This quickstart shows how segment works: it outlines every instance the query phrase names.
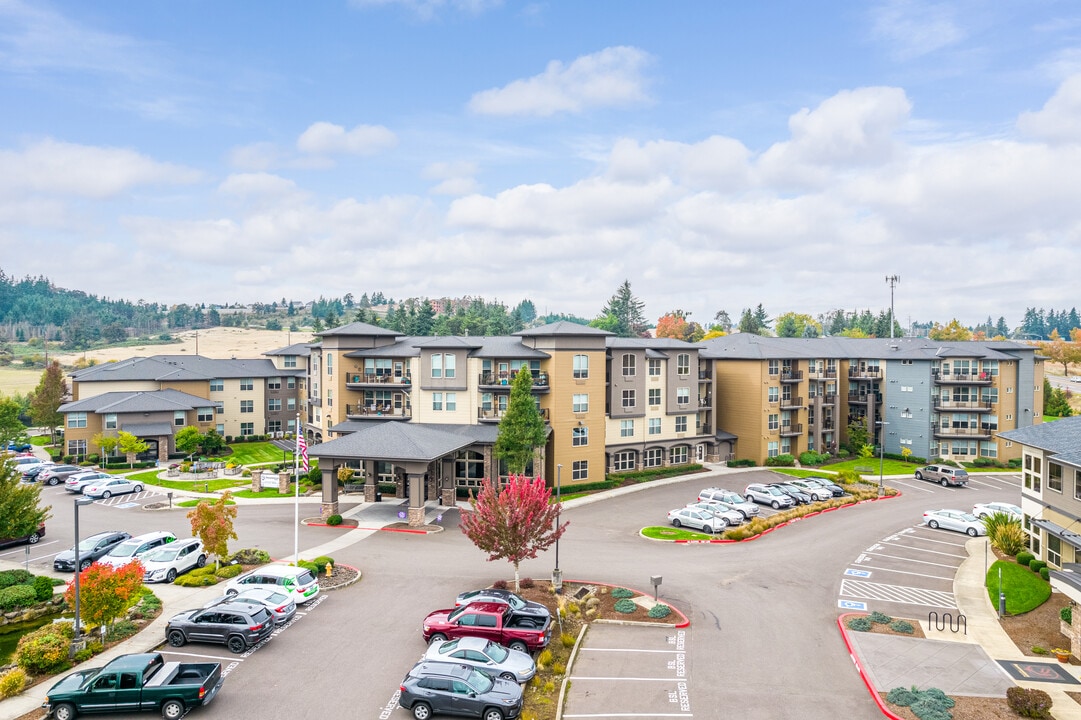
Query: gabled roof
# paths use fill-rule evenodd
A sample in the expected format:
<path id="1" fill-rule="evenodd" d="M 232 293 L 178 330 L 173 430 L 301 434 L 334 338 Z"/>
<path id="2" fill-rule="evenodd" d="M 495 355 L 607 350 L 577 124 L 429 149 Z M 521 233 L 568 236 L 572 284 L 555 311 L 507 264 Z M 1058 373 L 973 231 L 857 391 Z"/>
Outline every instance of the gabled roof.
<path id="1" fill-rule="evenodd" d="M 210 400 L 172 389 L 154 391 L 110 392 L 61 405 L 57 412 L 66 413 L 70 412 L 115 413 L 172 412 L 178 410 L 190 410 L 203 407 L 212 407 L 215 403 Z"/>
<path id="2" fill-rule="evenodd" d="M 526 337 L 537 336 L 610 336 L 615 335 L 608 331 L 563 320 L 542 326 L 518 331 L 513 335 Z"/>
<path id="3" fill-rule="evenodd" d="M 1081 416 L 1075 416 L 1006 431 L 999 432 L 998 437 L 1032 447 L 1038 448 L 1050 454 L 1049 459 L 1081 468 Z"/>
<path id="4" fill-rule="evenodd" d="M 318 336 L 339 335 L 357 335 L 391 337 L 399 337 L 404 334 L 394 330 L 373 325 L 361 322 L 353 322 L 338 327 L 327 329 L 317 334 Z"/>
<path id="5" fill-rule="evenodd" d="M 135 381 L 174 382 L 185 381 L 208 381 L 212 379 L 270 377 L 276 377 L 304 371 L 284 370 L 276 368 L 271 360 L 260 358 L 230 359 L 214 359 L 196 355 L 158 355 L 149 357 L 136 357 L 117 362 L 99 364 L 73 372 L 71 376 L 74 381 L 84 382 Z"/>
<path id="6" fill-rule="evenodd" d="M 870 338 L 862 339 L 831 336 L 816 338 L 781 338 L 755 335 L 750 333 L 736 333 L 696 343 L 702 350 L 701 357 L 716 359 L 799 359 L 823 358 L 850 359 L 858 358 L 890 360 L 895 359 L 932 360 L 944 358 L 967 358 L 1013 360 L 1018 359 L 1018 353 L 1034 353 L 1035 348 L 1024 344 L 1000 341 L 937 341 L 926 338 Z"/>
<path id="7" fill-rule="evenodd" d="M 262 353 L 262 355 L 269 356 L 299 356 L 308 357 L 312 348 L 310 343 L 295 343 L 287 346 Z"/>
<path id="8" fill-rule="evenodd" d="M 316 457 L 353 457 L 376 460 L 412 462 L 430 462 L 474 444 L 475 440 L 467 435 L 448 431 L 439 425 L 395 422 L 382 422 L 342 437 L 312 446 L 308 449 L 309 455 Z"/>

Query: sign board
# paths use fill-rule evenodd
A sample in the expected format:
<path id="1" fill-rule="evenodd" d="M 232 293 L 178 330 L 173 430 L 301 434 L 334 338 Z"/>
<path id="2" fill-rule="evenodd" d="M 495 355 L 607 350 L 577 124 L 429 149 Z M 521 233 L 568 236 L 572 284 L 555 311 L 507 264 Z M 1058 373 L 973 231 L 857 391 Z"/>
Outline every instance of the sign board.
<path id="1" fill-rule="evenodd" d="M 269 472 L 262 472 L 260 479 L 260 487 L 278 489 L 279 485 L 279 478 L 277 473 Z"/>

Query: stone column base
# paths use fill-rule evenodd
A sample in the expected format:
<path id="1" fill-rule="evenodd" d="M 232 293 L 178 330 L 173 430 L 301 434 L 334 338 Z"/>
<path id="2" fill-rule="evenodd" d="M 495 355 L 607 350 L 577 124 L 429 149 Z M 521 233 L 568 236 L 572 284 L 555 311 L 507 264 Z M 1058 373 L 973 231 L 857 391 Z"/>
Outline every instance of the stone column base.
<path id="1" fill-rule="evenodd" d="M 321 505 L 321 516 L 324 520 L 330 516 L 333 515 L 339 514 L 339 505 L 337 500 L 330 502 L 323 502 Z"/>
<path id="2" fill-rule="evenodd" d="M 454 488 L 450 488 L 442 490 L 441 504 L 445 506 L 452 507 L 456 505 L 456 493 Z"/>
<path id="3" fill-rule="evenodd" d="M 375 502 L 376 496 L 376 486 L 367 484 L 364 487 L 364 501 L 368 503 Z"/>
<path id="4" fill-rule="evenodd" d="M 408 524 L 412 527 L 417 527 L 425 525 L 425 507 L 410 507 L 408 510 Z"/>
<path id="5" fill-rule="evenodd" d="M 290 493 L 290 484 L 291 474 L 283 472 L 278 474 L 279 485 L 278 490 L 280 494 L 286 494 Z"/>

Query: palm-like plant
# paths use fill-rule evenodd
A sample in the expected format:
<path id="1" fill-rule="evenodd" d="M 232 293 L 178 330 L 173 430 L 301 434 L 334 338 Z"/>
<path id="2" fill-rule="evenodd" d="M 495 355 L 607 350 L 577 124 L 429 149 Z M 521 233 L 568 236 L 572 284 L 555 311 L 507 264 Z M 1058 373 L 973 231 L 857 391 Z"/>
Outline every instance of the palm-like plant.
<path id="1" fill-rule="evenodd" d="M 1020 521 L 1007 513 L 997 512 L 984 518 L 984 524 L 989 538 L 993 546 L 1008 555 L 1013 556 L 1025 549 L 1026 543 L 1026 538 Z"/>

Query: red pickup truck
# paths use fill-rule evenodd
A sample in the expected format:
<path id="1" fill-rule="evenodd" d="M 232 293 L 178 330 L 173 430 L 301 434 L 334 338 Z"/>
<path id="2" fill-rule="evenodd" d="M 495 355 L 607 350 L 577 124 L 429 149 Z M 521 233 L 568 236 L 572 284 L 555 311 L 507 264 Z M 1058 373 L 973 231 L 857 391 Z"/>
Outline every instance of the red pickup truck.
<path id="1" fill-rule="evenodd" d="M 517 613 L 507 604 L 492 602 L 477 602 L 454 608 L 433 611 L 425 619 L 422 626 L 422 633 L 426 642 L 441 641 L 465 636 L 486 638 L 502 644 L 512 649 L 530 653 L 544 648 L 550 642 L 551 618 Z"/>

